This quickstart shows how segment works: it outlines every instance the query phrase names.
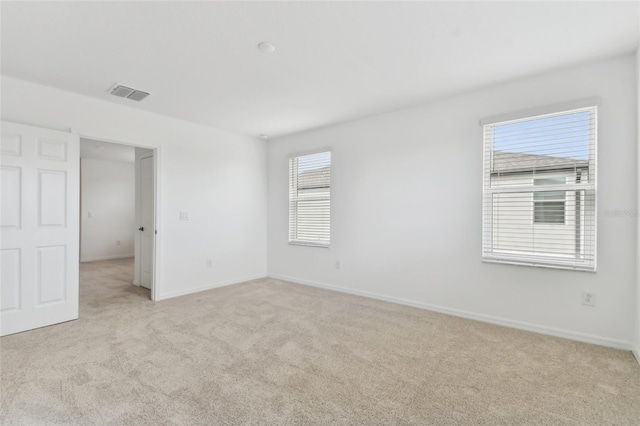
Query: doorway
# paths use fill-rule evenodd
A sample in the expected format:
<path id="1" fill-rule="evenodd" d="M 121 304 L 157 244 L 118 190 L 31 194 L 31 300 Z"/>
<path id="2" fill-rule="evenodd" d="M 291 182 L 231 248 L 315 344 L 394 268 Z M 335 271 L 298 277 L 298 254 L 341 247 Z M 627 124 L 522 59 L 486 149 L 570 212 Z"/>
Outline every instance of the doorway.
<path id="1" fill-rule="evenodd" d="M 81 206 L 80 151 L 80 138 L 85 139 L 97 149 L 127 145 L 135 150 L 135 146 L 91 137 L 80 136 L 75 131 L 65 132 L 11 122 L 2 121 L 2 134 L 0 140 L 2 183 L 1 224 L 2 231 L 0 297 L 0 336 L 8 335 L 77 319 L 79 315 L 79 282 Z M 145 280 L 151 291 L 129 285 L 129 289 L 145 290 L 148 299 L 156 300 L 158 288 L 155 255 L 157 240 L 158 171 L 157 160 L 160 151 L 153 148 L 144 148 L 146 161 L 139 166 L 145 166 L 145 229 L 149 236 L 144 246 L 135 244 L 141 217 L 136 213 L 133 222 L 118 228 L 124 229 L 123 234 L 106 233 L 111 251 L 116 246 L 129 252 L 138 264 L 142 264 L 141 250 L 144 250 Z M 105 193 L 98 191 L 97 204 L 103 207 L 108 201 L 117 206 Z M 83 211 L 84 217 L 102 217 L 102 207 Z M 141 188 L 134 188 L 134 200 L 127 202 L 137 210 L 135 198 L 142 198 Z M 113 258 L 123 254 L 116 251 L 104 255 L 103 262 L 114 262 Z M 126 233 L 134 235 L 133 253 L 127 242 Z M 94 176 L 94 180 L 109 184 L 110 180 Z M 105 216 L 107 225 L 112 217 L 108 211 Z M 104 274 L 113 274 L 113 270 L 104 270 Z M 132 275 L 129 283 L 136 281 Z"/>
<path id="2" fill-rule="evenodd" d="M 155 291 L 156 201 L 156 150 L 152 148 L 144 148 L 128 144 L 93 138 L 81 137 L 80 141 L 81 153 L 81 262 L 99 261 L 105 263 L 102 268 L 92 268 L 97 273 L 109 270 L 108 265 L 113 262 L 114 269 L 125 275 L 127 281 L 149 292 L 135 291 L 154 301 Z M 100 253 L 96 252 L 96 248 L 103 249 Z M 95 228 L 99 228 L 97 238 Z"/>

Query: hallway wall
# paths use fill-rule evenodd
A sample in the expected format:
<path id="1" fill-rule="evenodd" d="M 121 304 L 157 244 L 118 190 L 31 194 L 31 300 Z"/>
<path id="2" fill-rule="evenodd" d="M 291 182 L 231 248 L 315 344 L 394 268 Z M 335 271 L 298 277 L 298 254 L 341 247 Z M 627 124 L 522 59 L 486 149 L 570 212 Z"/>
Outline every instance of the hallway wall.
<path id="1" fill-rule="evenodd" d="M 133 163 L 82 158 L 81 163 L 81 238 L 80 261 L 85 262 L 134 256 L 135 212 L 135 172 Z"/>

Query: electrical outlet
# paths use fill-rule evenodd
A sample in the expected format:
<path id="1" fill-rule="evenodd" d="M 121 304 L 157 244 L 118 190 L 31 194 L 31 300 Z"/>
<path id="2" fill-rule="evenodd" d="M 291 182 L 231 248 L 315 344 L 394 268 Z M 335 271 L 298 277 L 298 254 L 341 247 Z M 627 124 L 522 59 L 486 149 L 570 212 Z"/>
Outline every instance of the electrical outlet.
<path id="1" fill-rule="evenodd" d="M 596 294 L 590 291 L 583 291 L 582 294 L 582 304 L 588 306 L 595 306 L 596 298 Z"/>
<path id="2" fill-rule="evenodd" d="M 190 219 L 190 213 L 187 211 L 180 211 L 180 220 L 183 221 L 189 221 Z"/>
<path id="3" fill-rule="evenodd" d="M 121 245 L 121 241 L 120 240 L 116 240 L 116 245 L 119 246 Z"/>
<path id="4" fill-rule="evenodd" d="M 335 263 L 335 268 L 337 269 L 341 269 L 341 262 L 338 260 L 336 260 Z"/>
<path id="5" fill-rule="evenodd" d="M 213 266 L 213 260 L 211 259 L 207 259 L 206 264 L 208 268 L 212 268 Z"/>

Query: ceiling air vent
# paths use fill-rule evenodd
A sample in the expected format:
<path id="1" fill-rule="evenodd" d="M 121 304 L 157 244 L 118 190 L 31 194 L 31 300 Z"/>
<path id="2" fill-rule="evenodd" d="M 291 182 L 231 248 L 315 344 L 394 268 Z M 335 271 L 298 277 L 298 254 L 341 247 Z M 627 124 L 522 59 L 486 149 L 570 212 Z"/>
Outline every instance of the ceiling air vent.
<path id="1" fill-rule="evenodd" d="M 149 94 L 149 93 L 120 85 L 116 85 L 110 92 L 112 95 L 133 100 L 136 101 L 140 101 L 146 98 Z"/>

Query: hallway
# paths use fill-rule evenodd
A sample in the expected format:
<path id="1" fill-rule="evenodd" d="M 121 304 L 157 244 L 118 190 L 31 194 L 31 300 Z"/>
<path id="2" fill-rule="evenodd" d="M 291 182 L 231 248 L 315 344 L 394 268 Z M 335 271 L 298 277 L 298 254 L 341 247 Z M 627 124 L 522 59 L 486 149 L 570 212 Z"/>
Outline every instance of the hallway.
<path id="1" fill-rule="evenodd" d="M 80 263 L 79 314 L 81 319 L 91 316 L 95 316 L 108 311 L 150 301 L 150 290 L 132 285 L 134 274 L 134 258 L 129 258 Z"/>

